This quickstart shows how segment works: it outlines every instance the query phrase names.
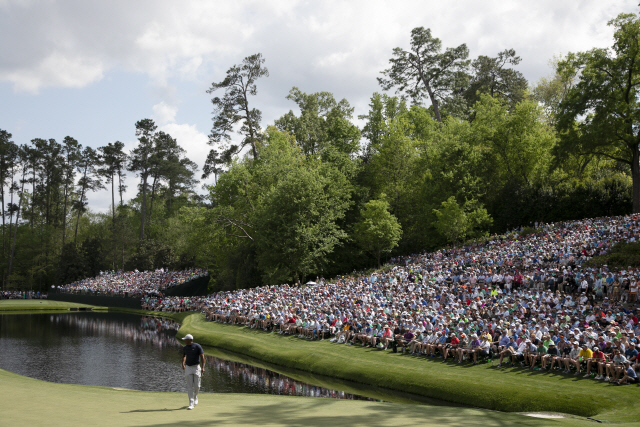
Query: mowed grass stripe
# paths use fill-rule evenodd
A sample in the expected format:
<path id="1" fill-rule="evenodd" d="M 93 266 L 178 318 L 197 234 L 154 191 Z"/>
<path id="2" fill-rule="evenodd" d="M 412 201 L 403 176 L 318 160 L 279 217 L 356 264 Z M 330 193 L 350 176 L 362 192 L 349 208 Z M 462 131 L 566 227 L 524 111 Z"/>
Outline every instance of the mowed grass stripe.
<path id="1" fill-rule="evenodd" d="M 512 425 L 531 426 L 573 426 L 584 425 L 584 420 L 571 419 L 561 420 L 542 420 L 519 415 L 465 408 L 299 397 L 263 395 L 212 393 L 200 393 L 199 404 L 193 411 L 186 410 L 186 393 L 163 393 L 117 390 L 111 388 L 48 383 L 20 376 L 0 369 L 0 392 L 4 396 L 0 408 L 0 419 L 3 427 L 31 425 L 62 426 L 70 427 L 91 425 L 102 426 L 153 426 L 160 427 L 178 425 L 195 427 L 208 425 L 225 426 L 353 426 L 380 427 L 392 425 L 397 426 L 482 426 L 486 427 Z"/>
<path id="2" fill-rule="evenodd" d="M 0 313 L 4 312 L 17 311 L 51 310 L 67 310 L 71 308 L 82 308 L 105 309 L 107 307 L 98 307 L 84 304 L 61 301 L 39 300 L 26 300 L 13 299 L 9 300 L 0 300 Z"/>
<path id="3" fill-rule="evenodd" d="M 474 366 L 435 362 L 438 359 L 427 359 L 363 348 L 326 342 L 309 341 L 293 337 L 286 337 L 232 325 L 207 322 L 200 313 L 184 317 L 180 334 L 192 333 L 201 344 L 218 347 L 257 358 L 273 364 L 302 370 L 313 373 L 416 394 L 466 405 L 511 412 L 559 412 L 588 417 L 606 413 L 610 421 L 631 421 L 640 419 L 640 411 L 636 403 L 640 397 L 640 388 L 636 386 L 616 387 L 606 383 L 554 373 L 548 374 L 528 370 L 507 368 L 500 369 L 484 364 Z"/>

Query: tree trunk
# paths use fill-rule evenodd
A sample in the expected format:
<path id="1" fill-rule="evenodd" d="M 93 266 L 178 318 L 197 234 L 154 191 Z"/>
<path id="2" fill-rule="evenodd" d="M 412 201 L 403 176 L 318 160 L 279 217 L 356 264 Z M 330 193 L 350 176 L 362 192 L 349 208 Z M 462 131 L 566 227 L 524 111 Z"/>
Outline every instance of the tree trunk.
<path id="1" fill-rule="evenodd" d="M 16 212 L 16 219 L 14 228 L 14 232 L 12 244 L 10 252 L 8 268 L 7 278 L 8 280 L 11 274 L 13 258 L 14 258 L 16 240 L 19 221 L 20 210 L 21 208 L 22 197 L 24 193 L 24 187 L 25 177 L 23 173 L 21 185 L 21 190 L 19 195 L 19 199 L 18 208 Z"/>
<path id="2" fill-rule="evenodd" d="M 115 227 L 115 192 L 114 179 L 115 177 L 113 173 L 112 173 L 111 177 L 112 191 L 112 223 Z"/>
<path id="3" fill-rule="evenodd" d="M 112 171 L 111 175 L 112 193 L 112 227 L 113 249 L 113 259 L 112 266 L 113 270 L 116 270 L 117 247 L 116 232 L 115 209 L 115 175 Z"/>
<path id="4" fill-rule="evenodd" d="M 5 240 L 6 224 L 5 201 L 4 179 L 5 181 L 4 171 L 2 171 L 2 175 L 0 177 L 0 184 L 2 187 L 0 190 L 0 198 L 2 205 L 2 257 L 4 258 L 6 251 L 6 244 Z"/>
<path id="5" fill-rule="evenodd" d="M 11 213 L 7 235 L 9 240 L 8 245 L 9 243 L 8 251 L 10 254 L 11 248 L 12 235 L 13 221 L 13 213 Z M 13 206 L 14 196 L 13 198 L 14 192 L 13 184 L 14 172 L 11 176 L 10 187 L 10 206 Z M 5 285 L 8 280 L 8 274 L 3 275 L 2 282 L 2 290 L 5 290 Z M 4 250 L 3 253 L 4 256 Z"/>
<path id="6" fill-rule="evenodd" d="M 34 223 L 33 225 L 34 217 L 35 196 L 36 176 L 36 167 L 35 162 L 33 166 L 33 170 L 32 179 L 33 177 L 32 186 L 32 190 L 31 207 L 31 211 L 30 226 L 32 230 L 34 225 Z"/>
<path id="7" fill-rule="evenodd" d="M 246 117 L 249 124 L 248 129 L 249 127 L 249 132 L 253 157 L 257 160 L 257 151 L 255 137 L 255 133 L 256 133 L 251 124 L 250 115 L 250 111 L 248 105 L 247 93 L 247 89 L 248 88 L 244 87 L 244 94 L 243 92 L 244 97 L 245 105 L 244 103 Z"/>
<path id="8" fill-rule="evenodd" d="M 67 210 L 69 186 L 67 181 L 67 183 L 65 183 L 64 194 L 63 216 L 62 233 L 62 246 L 64 247 L 65 242 L 66 238 L 66 220 Z"/>
<path id="9" fill-rule="evenodd" d="M 149 223 L 151 223 L 151 219 L 153 206 L 155 197 L 155 191 L 158 178 L 156 174 L 153 179 L 152 186 L 152 191 L 150 199 L 149 214 Z"/>
<path id="10" fill-rule="evenodd" d="M 85 164 L 85 166 L 83 176 L 83 185 L 81 189 L 80 199 L 79 202 L 79 206 L 74 236 L 74 244 L 77 240 L 77 235 L 79 223 L 79 221 L 83 207 L 84 196 L 85 192 L 85 186 L 88 169 L 88 164 Z"/>
<path id="11" fill-rule="evenodd" d="M 640 144 L 634 144 L 631 169 L 632 171 L 633 197 L 633 204 L 632 209 L 633 213 L 640 213 L 640 154 L 639 150 L 640 148 Z"/>
<path id="12" fill-rule="evenodd" d="M 437 120 L 439 124 L 439 127 L 441 130 L 442 126 L 442 120 L 439 109 L 439 104 L 435 96 L 435 95 L 430 86 L 426 81 L 425 83 L 434 111 Z"/>
<path id="13" fill-rule="evenodd" d="M 146 216 L 146 193 L 147 181 L 146 172 L 143 179 L 142 192 L 141 220 L 140 241 L 144 241 L 145 214 Z"/>
<path id="14" fill-rule="evenodd" d="M 120 206 L 121 208 L 123 204 L 122 183 L 122 179 L 120 170 L 118 170 L 119 188 Z"/>

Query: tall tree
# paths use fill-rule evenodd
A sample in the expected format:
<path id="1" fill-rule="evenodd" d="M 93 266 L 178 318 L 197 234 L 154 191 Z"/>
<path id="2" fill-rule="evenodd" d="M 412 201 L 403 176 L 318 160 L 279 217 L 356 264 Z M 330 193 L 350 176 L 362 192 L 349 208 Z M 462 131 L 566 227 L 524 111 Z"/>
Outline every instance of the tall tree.
<path id="1" fill-rule="evenodd" d="M 561 56 L 554 56 L 548 61 L 550 68 L 554 71 L 551 75 L 540 78 L 531 91 L 532 98 L 542 105 L 544 109 L 547 123 L 554 127 L 557 123 L 557 118 L 560 113 L 560 105 L 565 98 L 568 92 L 578 81 L 578 76 L 573 74 L 579 70 L 565 70 L 571 73 L 566 75 L 560 75 L 558 65 L 565 58 Z"/>
<path id="2" fill-rule="evenodd" d="M 44 216 L 44 224 L 48 226 L 52 224 L 56 219 L 52 210 L 57 209 L 58 205 L 57 200 L 59 186 L 62 182 L 63 159 L 62 156 L 62 145 L 54 139 L 35 139 L 33 142 L 40 155 L 40 178 L 38 187 L 40 194 L 39 198 Z"/>
<path id="3" fill-rule="evenodd" d="M 75 175 L 77 163 L 80 158 L 82 146 L 73 137 L 68 136 L 64 138 L 62 146 L 62 155 L 64 159 L 62 170 L 63 194 L 64 192 L 62 223 L 62 246 L 64 247 L 66 239 L 66 235 L 67 213 L 69 197 L 73 191 L 75 180 Z"/>
<path id="4" fill-rule="evenodd" d="M 383 137 L 387 134 L 387 123 L 403 113 L 407 112 L 407 107 L 405 101 L 397 97 L 392 97 L 385 94 L 374 93 L 369 104 L 370 110 L 368 114 L 357 116 L 361 120 L 365 120 L 366 122 L 362 130 L 362 134 L 369 142 L 364 158 L 368 160 L 372 152 L 381 145 Z"/>
<path id="5" fill-rule="evenodd" d="M 20 170 L 18 174 L 20 177 L 19 184 L 20 190 L 17 195 L 18 201 L 15 211 L 16 216 L 11 247 L 9 253 L 7 276 L 10 280 L 12 270 L 16 244 L 18 227 L 20 218 L 20 214 L 23 203 L 25 188 L 24 190 L 25 185 L 28 181 L 27 174 L 28 176 L 29 168 L 33 165 L 32 154 L 30 148 L 24 145 L 19 148 L 17 159 L 17 163 Z M 18 186 L 16 182 L 13 183 L 14 187 Z"/>
<path id="6" fill-rule="evenodd" d="M 263 66 L 265 61 L 260 53 L 245 57 L 242 64 L 233 66 L 227 71 L 225 79 L 218 83 L 213 83 L 207 93 L 211 94 L 221 89 L 225 90 L 223 97 L 214 97 L 211 101 L 213 105 L 213 125 L 209 139 L 209 145 L 223 144 L 222 156 L 228 164 L 232 157 L 245 147 L 249 145 L 254 158 L 257 158 L 257 145 L 262 137 L 260 125 L 261 117 L 261 110 L 250 108 L 248 97 L 257 95 L 256 81 L 261 77 L 269 75 L 267 68 Z M 228 144 L 231 140 L 231 133 L 237 123 L 242 123 L 238 132 L 243 136 L 239 144 Z M 205 173 L 211 169 L 205 166 Z"/>
<path id="7" fill-rule="evenodd" d="M 397 86 L 396 93 L 407 93 L 416 103 L 421 103 L 426 94 L 429 97 L 436 120 L 442 125 L 441 102 L 451 102 L 449 98 L 456 92 L 467 86 L 468 78 L 467 70 L 469 63 L 467 59 L 469 54 L 466 43 L 454 48 L 447 48 L 442 53 L 442 43 L 440 39 L 433 37 L 430 30 L 423 27 L 417 27 L 412 30 L 410 51 L 406 51 L 399 47 L 393 49 L 393 56 L 390 60 L 391 67 L 381 73 L 387 78 L 378 78 L 379 83 L 385 91 Z"/>
<path id="8" fill-rule="evenodd" d="M 359 245 L 364 251 L 369 252 L 374 255 L 377 261 L 378 267 L 381 267 L 381 255 L 390 251 L 397 246 L 402 234 L 402 228 L 396 217 L 389 212 L 389 204 L 383 200 L 371 200 L 365 204 L 365 208 L 361 210 L 361 220 L 354 227 L 354 236 Z"/>
<path id="9" fill-rule="evenodd" d="M 522 73 L 512 68 L 520 63 L 521 59 L 516 53 L 514 49 L 506 49 L 494 57 L 480 56 L 471 63 L 472 75 L 469 86 L 465 91 L 464 96 L 467 101 L 467 105 L 471 107 L 478 101 L 481 94 L 488 94 L 493 97 L 499 97 L 507 101 L 510 109 L 515 108 L 516 104 L 523 100 L 528 83 Z"/>
<path id="10" fill-rule="evenodd" d="M 30 228 L 33 229 L 35 221 L 35 209 L 38 198 L 36 188 L 38 184 L 38 179 L 40 175 L 42 154 L 38 149 L 33 146 L 25 146 L 25 150 L 24 154 L 26 157 L 25 159 L 28 163 L 28 168 L 30 175 L 28 182 L 31 186 L 30 212 L 29 219 Z M 36 145 L 37 138 L 31 141 L 32 145 Z"/>
<path id="11" fill-rule="evenodd" d="M 225 163 L 226 163 L 221 154 L 221 152 L 214 148 L 210 150 L 204 164 L 203 172 L 200 178 L 205 179 L 212 174 L 214 175 L 214 183 L 217 184 L 218 179 L 219 175 L 223 172 L 223 167 Z"/>
<path id="12" fill-rule="evenodd" d="M 197 165 L 193 162 L 184 156 L 186 150 L 180 146 L 175 139 L 165 132 L 160 131 L 155 134 L 155 142 L 153 152 L 150 157 L 151 197 L 149 211 L 149 218 L 151 219 L 154 202 L 163 185 L 166 185 L 167 191 L 167 206 L 170 211 L 173 197 L 180 191 L 190 190 L 196 182 L 193 178 L 194 174 L 197 169 Z"/>
<path id="13" fill-rule="evenodd" d="M 167 210 L 168 214 L 171 214 L 173 199 L 181 193 L 191 192 L 197 182 L 194 177 L 198 167 L 196 163 L 185 157 L 181 157 L 181 154 L 169 154 L 169 157 L 166 171 L 167 193 Z"/>
<path id="14" fill-rule="evenodd" d="M 102 161 L 99 172 L 106 180 L 106 182 L 111 184 L 112 206 L 112 223 L 115 224 L 115 215 L 116 210 L 115 197 L 116 186 L 115 185 L 116 178 L 120 177 L 126 166 L 127 157 L 123 150 L 124 144 L 119 141 L 113 143 L 109 143 L 105 146 L 98 148 Z M 120 204 L 122 204 L 122 200 L 120 200 Z"/>
<path id="15" fill-rule="evenodd" d="M 168 166 L 170 153 L 181 149 L 177 144 L 176 140 L 166 133 L 158 130 L 155 135 L 152 152 L 149 158 L 150 168 L 151 190 L 149 208 L 149 221 L 152 222 L 152 215 L 155 198 L 162 181 L 166 177 Z"/>
<path id="16" fill-rule="evenodd" d="M 359 147 L 359 140 L 360 134 L 357 128 L 349 122 L 352 118 L 353 109 L 345 98 L 337 102 L 332 93 L 322 92 L 307 94 L 294 86 L 290 91 L 287 99 L 294 101 L 300 109 L 300 115 L 296 116 L 292 110 L 274 122 L 277 128 L 295 135 L 296 140 L 306 155 L 315 155 L 320 153 L 329 146 L 333 146 L 344 152 L 355 153 Z"/>
<path id="17" fill-rule="evenodd" d="M 10 236 L 10 232 L 11 226 L 7 231 L 6 222 L 7 214 L 11 215 L 12 206 L 10 204 L 6 210 L 5 197 L 6 188 L 9 187 L 9 191 L 13 196 L 13 177 L 17 159 L 18 151 L 17 145 L 11 140 L 12 136 L 9 132 L 0 129 L 0 197 L 2 221 L 2 258 L 6 260 L 7 252 L 7 236 Z M 2 280 L 2 287 L 3 289 L 6 278 L 3 273 Z"/>
<path id="18" fill-rule="evenodd" d="M 74 202 L 74 207 L 77 212 L 77 216 L 74 237 L 74 243 L 76 240 L 81 214 L 86 211 L 87 202 L 85 197 L 89 191 L 96 191 L 104 188 L 98 170 L 100 163 L 100 159 L 98 154 L 92 147 L 85 147 L 82 151 L 80 158 L 77 164 L 77 170 L 81 175 L 78 181 L 78 189 L 79 199 Z"/>
<path id="19" fill-rule="evenodd" d="M 640 18 L 633 14 L 621 14 L 607 24 L 614 28 L 614 42 L 612 48 L 595 48 L 587 52 L 571 53 L 558 64 L 558 73 L 562 75 L 579 74 L 579 82 L 569 90 L 560 106 L 560 114 L 558 120 L 558 128 L 561 132 L 561 145 L 563 150 L 570 151 L 577 145 L 585 152 L 612 159 L 630 167 L 633 186 L 633 213 L 640 213 L 640 103 L 638 103 L 640 79 Z"/>
<path id="20" fill-rule="evenodd" d="M 105 146 L 98 148 L 102 161 L 99 170 L 100 175 L 106 179 L 107 183 L 111 183 L 112 215 L 112 222 L 111 227 L 112 231 L 113 255 L 112 266 L 115 269 L 117 255 L 116 254 L 117 249 L 116 238 L 117 233 L 116 226 L 116 206 L 115 199 L 116 187 L 115 182 L 121 175 L 126 166 L 127 157 L 123 150 L 124 144 L 119 141 L 113 143 L 109 143 Z M 120 205 L 123 203 L 120 198 Z M 119 189 L 121 184 L 117 185 Z"/>
<path id="21" fill-rule="evenodd" d="M 155 136 L 157 128 L 154 121 L 150 119 L 144 119 L 136 123 L 136 135 L 138 138 L 138 145 L 132 151 L 129 160 L 128 170 L 137 172 L 140 179 L 140 190 L 142 194 L 141 205 L 141 215 L 140 242 L 144 239 L 145 233 L 146 207 L 148 183 L 151 170 L 151 163 L 150 159 L 153 153 L 155 142 Z"/>

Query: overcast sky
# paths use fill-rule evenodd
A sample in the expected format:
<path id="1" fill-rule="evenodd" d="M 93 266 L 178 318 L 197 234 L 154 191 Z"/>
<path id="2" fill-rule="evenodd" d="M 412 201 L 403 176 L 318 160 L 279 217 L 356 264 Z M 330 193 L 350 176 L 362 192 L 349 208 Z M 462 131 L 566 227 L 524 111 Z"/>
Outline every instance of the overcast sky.
<path id="1" fill-rule="evenodd" d="M 172 1 L 0 0 L 0 128 L 12 133 L 14 142 L 24 144 L 34 138 L 54 138 L 59 141 L 69 134 L 82 144 L 97 147 L 120 139 L 128 150 L 135 145 L 134 124 L 144 118 L 151 118 L 187 149 L 188 156 L 202 167 L 210 147 L 206 143 L 211 124 L 210 96 L 205 93 L 212 82 L 222 81 L 226 70 L 249 55 L 261 52 L 271 75 L 258 81 L 258 95 L 249 102 L 263 112 L 263 127 L 296 106 L 285 98 L 293 85 L 305 92 L 330 91 L 339 99 L 346 98 L 355 108 L 355 115 L 366 114 L 370 96 L 380 89 L 375 78 L 387 67 L 393 47 L 409 48 L 411 29 L 423 25 L 448 48 L 467 43 L 471 59 L 483 54 L 493 56 L 507 48 L 514 48 L 523 61 L 517 67 L 532 84 L 552 72 L 547 63 L 552 56 L 612 45 L 612 29 L 605 24 L 621 12 L 637 13 L 639 0 L 583 1 L 564 0 L 542 1 L 484 1 L 480 0 L 422 1 Z M 105 211 L 111 199 L 106 191 L 89 195 L 90 209 Z M 128 199 L 134 195 L 136 178 L 130 175 Z"/>

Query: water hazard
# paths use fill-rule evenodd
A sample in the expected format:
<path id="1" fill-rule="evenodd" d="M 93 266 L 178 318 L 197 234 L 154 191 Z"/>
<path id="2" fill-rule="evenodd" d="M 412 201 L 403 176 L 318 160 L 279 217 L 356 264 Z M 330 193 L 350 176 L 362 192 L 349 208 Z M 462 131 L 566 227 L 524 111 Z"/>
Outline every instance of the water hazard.
<path id="1" fill-rule="evenodd" d="M 180 366 L 180 342 L 174 337 L 179 325 L 171 321 L 120 313 L 81 313 L 74 313 L 0 315 L 0 368 L 26 376 L 52 382 L 125 388 L 139 390 L 185 392 L 183 372 Z M 207 367 L 202 378 L 201 392 L 242 393 L 255 393 L 365 400 L 375 400 L 355 394 L 311 385 L 270 370 L 243 363 L 231 361 L 207 355 L 206 360 Z"/>

